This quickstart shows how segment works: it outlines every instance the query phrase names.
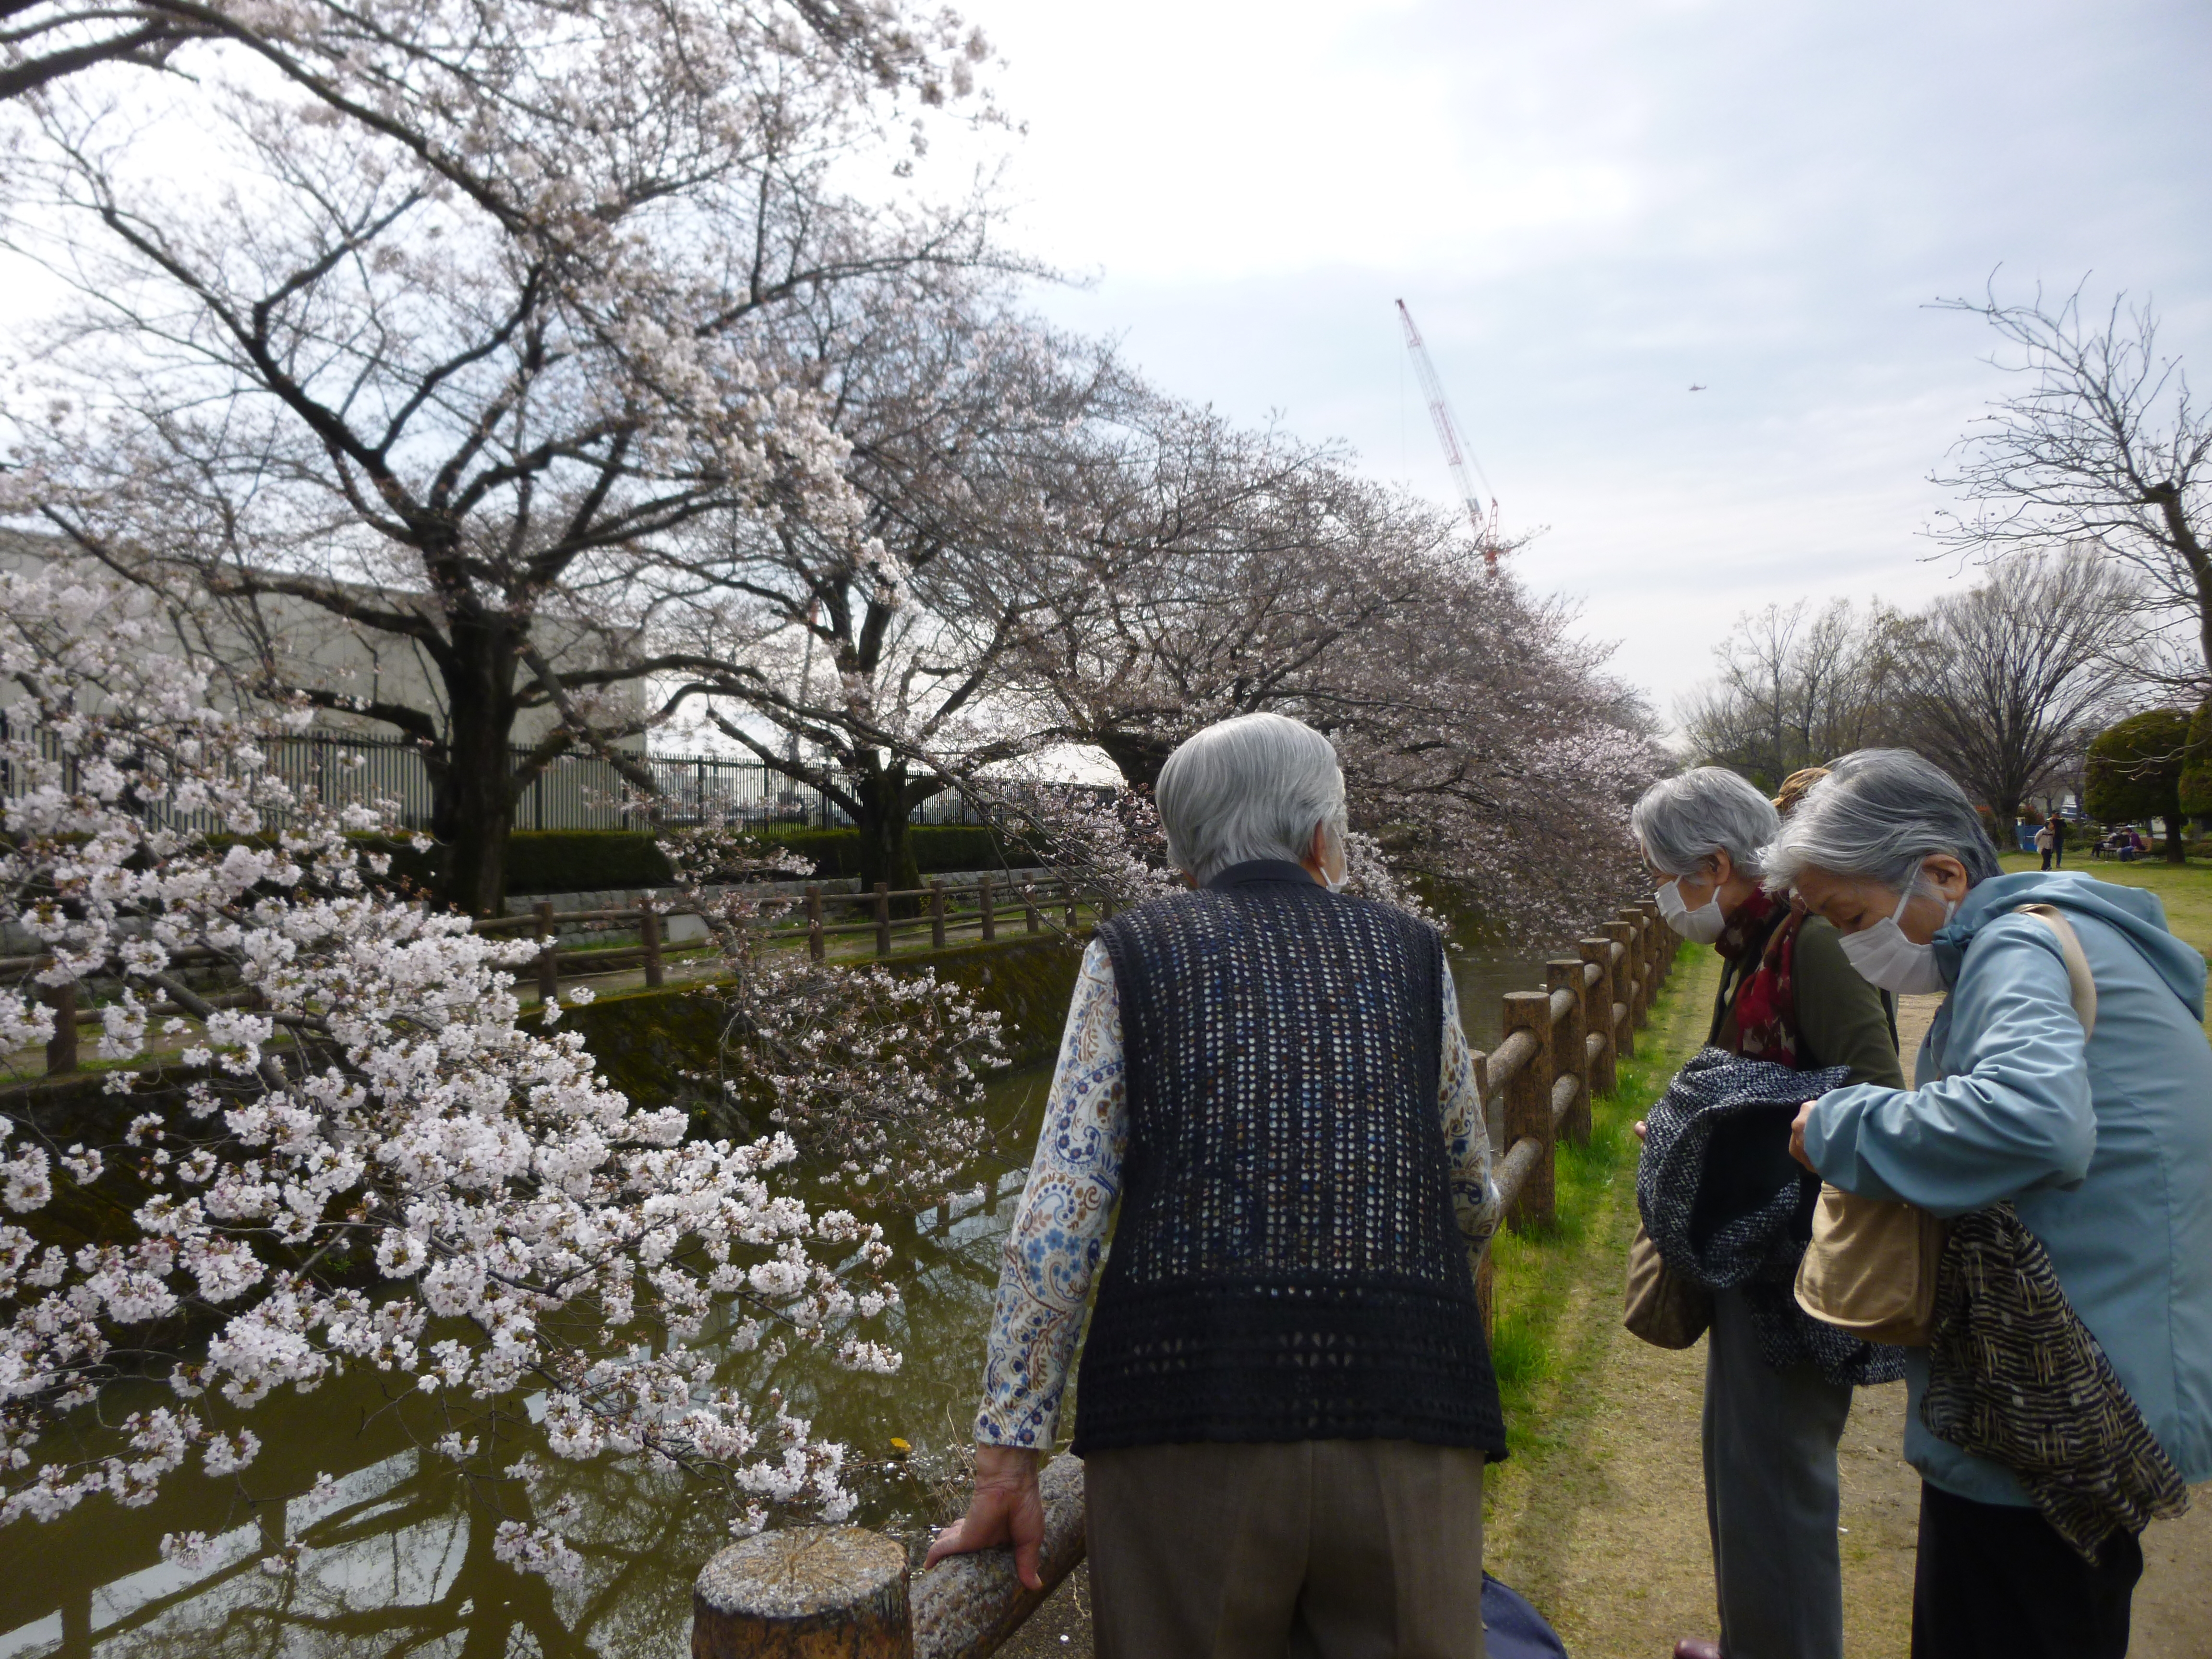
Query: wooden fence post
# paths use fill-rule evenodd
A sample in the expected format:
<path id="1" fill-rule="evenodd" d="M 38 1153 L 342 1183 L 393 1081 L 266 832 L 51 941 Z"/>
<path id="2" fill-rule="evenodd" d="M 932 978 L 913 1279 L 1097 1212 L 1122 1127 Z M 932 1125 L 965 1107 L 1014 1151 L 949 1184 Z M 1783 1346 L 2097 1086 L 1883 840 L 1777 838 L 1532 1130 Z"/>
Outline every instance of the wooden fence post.
<path id="1" fill-rule="evenodd" d="M 542 1003 L 550 1004 L 558 1000 L 558 969 L 554 907 L 550 900 L 541 900 L 535 906 L 537 937 L 543 942 L 537 963 L 538 988 Z"/>
<path id="2" fill-rule="evenodd" d="M 751 1656 L 780 1656 L 781 1659 L 911 1659 L 914 1650 L 906 1553 L 895 1540 L 854 1527 L 808 1527 L 760 1533 L 719 1553 L 700 1574 L 695 1588 L 692 1659 L 750 1659 Z"/>
<path id="3" fill-rule="evenodd" d="M 1508 1040 L 1517 1031 L 1526 1031 L 1535 1045 L 1532 1056 L 1505 1084 L 1504 1135 L 1506 1153 L 1525 1138 L 1538 1143 L 1537 1157 L 1508 1218 L 1516 1231 L 1552 1221 L 1555 1214 L 1553 1154 L 1555 1138 L 1552 1097 L 1550 994 L 1533 991 L 1506 993 L 1504 997 L 1504 1035 Z"/>
<path id="4" fill-rule="evenodd" d="M 979 878 L 978 900 L 981 940 L 988 942 L 995 939 L 995 913 L 993 881 L 988 872 Z"/>
<path id="5" fill-rule="evenodd" d="M 1652 955 L 1652 983 L 1655 988 L 1664 981 L 1670 973 L 1680 938 L 1665 921 L 1654 902 L 1647 902 L 1638 907 L 1645 911 L 1650 918 L 1649 927 Z"/>
<path id="6" fill-rule="evenodd" d="M 876 927 L 876 952 L 878 957 L 887 957 L 891 951 L 891 937 L 888 882 L 879 880 L 874 884 L 874 917 Z"/>
<path id="7" fill-rule="evenodd" d="M 1034 882 L 1023 884 L 1022 893 L 1027 933 L 1034 935 L 1040 932 L 1041 920 Z"/>
<path id="8" fill-rule="evenodd" d="M 665 983 L 660 916 L 652 899 L 647 896 L 641 903 L 641 932 L 644 954 L 644 981 L 647 988 L 660 988 Z"/>
<path id="9" fill-rule="evenodd" d="M 805 905 L 808 921 L 808 945 L 810 959 L 817 962 L 823 960 L 825 954 L 823 889 L 818 884 L 809 884 L 805 889 Z"/>
<path id="10" fill-rule="evenodd" d="M 1633 1005 L 1633 1023 L 1639 1030 L 1647 1024 L 1652 997 L 1651 972 L 1651 921 L 1641 911 L 1632 907 L 1620 914 L 1633 930 L 1631 948 L 1637 967 L 1636 994 Z"/>
<path id="11" fill-rule="evenodd" d="M 43 996 L 53 1015 L 53 1030 L 46 1049 L 46 1074 L 61 1075 L 76 1072 L 80 1063 L 77 1023 L 77 982 L 72 980 L 59 986 L 47 988 Z"/>
<path id="12" fill-rule="evenodd" d="M 1078 920 L 1077 892 L 1073 882 L 1062 882 L 1065 903 L 1064 926 L 1072 932 L 1077 925 Z"/>
<path id="13" fill-rule="evenodd" d="M 1573 1086 L 1562 1113 L 1556 1114 L 1559 1133 L 1576 1145 L 1588 1145 L 1591 1131 L 1589 1053 L 1585 1042 L 1585 979 L 1582 960 L 1578 957 L 1552 960 L 1547 963 L 1547 984 L 1551 993 L 1566 992 L 1571 1000 L 1567 1008 L 1552 1024 L 1551 1053 L 1555 1096 L 1560 1079 L 1568 1079 Z"/>
<path id="14" fill-rule="evenodd" d="M 1590 984 L 1585 998 L 1586 1025 L 1591 1055 L 1588 1084 L 1592 1093 L 1610 1096 L 1616 1088 L 1613 1009 L 1614 987 L 1610 939 L 1589 937 L 1577 941 L 1583 963 L 1596 969 L 1595 984 Z"/>
<path id="15" fill-rule="evenodd" d="M 1617 920 L 1603 925 L 1601 930 L 1620 950 L 1613 963 L 1613 991 L 1616 1012 L 1613 1025 L 1617 1056 L 1624 1060 L 1635 1057 L 1634 1010 L 1638 963 L 1635 952 L 1636 930 L 1632 923 Z"/>
<path id="16" fill-rule="evenodd" d="M 961 1659 L 996 1652 L 1085 1556 L 1085 1494 L 1081 1462 L 1064 1455 L 1051 1459 L 1037 1474 L 1044 1524 L 1038 1563 L 1043 1587 L 1029 1590 L 1015 1577 L 1010 1550 L 956 1556 L 908 1581 L 902 1548 L 895 1541 L 850 1528 L 811 1528 L 759 1534 L 716 1554 L 696 1581 L 690 1655 L 699 1659 L 883 1659 L 886 1656 Z"/>
<path id="17" fill-rule="evenodd" d="M 945 895 L 942 878 L 933 877 L 929 879 L 931 932 L 933 949 L 943 949 L 946 940 L 945 921 Z"/>

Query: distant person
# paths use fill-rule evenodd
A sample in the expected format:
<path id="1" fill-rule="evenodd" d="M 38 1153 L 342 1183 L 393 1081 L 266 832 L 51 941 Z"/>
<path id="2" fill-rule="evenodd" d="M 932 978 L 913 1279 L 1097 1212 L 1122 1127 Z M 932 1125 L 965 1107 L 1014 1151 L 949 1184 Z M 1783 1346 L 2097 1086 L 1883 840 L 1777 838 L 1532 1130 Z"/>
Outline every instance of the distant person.
<path id="1" fill-rule="evenodd" d="M 2056 832 L 2051 823 L 2046 823 L 2037 829 L 2033 839 L 2034 847 L 2040 854 L 2042 872 L 2050 872 L 2053 867 L 2053 860 L 2056 846 Z"/>
<path id="2" fill-rule="evenodd" d="M 2045 867 L 2048 869 L 2063 869 L 2069 825 L 2066 819 L 2055 811 L 2049 818 L 2047 827 L 2051 838 L 2050 859 Z"/>
<path id="3" fill-rule="evenodd" d="M 1042 1528 L 1037 1462 L 1054 1443 L 1072 1354 L 1101 1260 L 1106 1260 L 1083 1352 L 1073 1447 L 1084 1462 L 1096 1651 L 1105 1659 L 1194 1659 L 1211 1655 L 1483 1659 L 1482 1475 L 1507 1447 L 1468 1253 L 1490 1236 L 1500 1209 L 1478 1086 L 1437 933 L 1408 913 L 1334 890 L 1345 876 L 1343 780 L 1330 742 L 1297 720 L 1259 713 L 1206 727 L 1168 758 L 1155 790 L 1170 857 L 1198 885 L 1103 921 L 1085 957 L 1032 1167 L 1004 1255 L 978 1416 L 975 1490 L 966 1516 L 934 1542 L 928 1559 L 1012 1543 L 1024 1582 L 1035 1583 Z"/>
<path id="4" fill-rule="evenodd" d="M 1910 1352 L 1905 1455 L 1923 1477 L 1913 1613 L 1915 1659 L 2118 1659 L 2126 1652 L 2142 1526 L 2212 1475 L 2212 1056 L 2203 1026 L 2206 960 L 2169 933 L 2155 895 L 2069 872 L 2004 874 L 1967 799 L 1936 766 L 1905 750 L 1863 750 L 1837 762 L 1764 852 L 1766 878 L 1842 929 L 1844 950 L 1870 983 L 1899 994 L 1948 992 L 1920 1050 L 1916 1090 L 1860 1084 L 1824 1094 L 1797 1114 L 1792 1150 L 1839 1189 L 1953 1218 L 1938 1287 L 1933 1347 Z"/>
<path id="5" fill-rule="evenodd" d="M 1853 1401 L 1853 1382 L 1834 1379 L 1803 1352 L 1771 1364 L 1766 1350 L 1786 1343 L 1798 1314 L 1784 1284 L 1713 1291 L 1702 1424 L 1707 1516 L 1717 1595 L 1719 1643 L 1685 1638 L 1674 1649 L 1677 1659 L 1837 1659 L 1844 1653 L 1837 1447 Z M 1805 1070 L 1844 1066 L 1855 1080 L 1901 1085 L 1893 1026 L 1884 997 L 1850 967 L 1835 928 L 1765 890 L 1759 852 L 1780 827 L 1777 807 L 1736 773 L 1709 766 L 1652 785 L 1634 807 L 1631 821 L 1665 918 L 1685 938 L 1713 946 L 1724 961 L 1708 1042 L 1737 1054 Z M 1789 1182 L 1787 1109 L 1762 1113 L 1707 1151 L 1698 1195 L 1753 1185 L 1778 1164 Z M 1793 804 L 1824 775 L 1814 768 L 1786 780 L 1779 801 Z M 1889 1377 L 1898 1375 L 1897 1351 L 1887 1350 Z"/>

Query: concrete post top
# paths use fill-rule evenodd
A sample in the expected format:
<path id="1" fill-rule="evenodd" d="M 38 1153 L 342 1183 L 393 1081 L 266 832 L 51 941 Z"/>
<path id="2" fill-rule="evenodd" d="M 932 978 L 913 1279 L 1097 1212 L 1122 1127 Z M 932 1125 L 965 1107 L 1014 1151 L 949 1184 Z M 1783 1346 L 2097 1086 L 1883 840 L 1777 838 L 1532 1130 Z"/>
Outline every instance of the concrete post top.
<path id="1" fill-rule="evenodd" d="M 722 1615 L 769 1620 L 791 1620 L 849 1606 L 888 1589 L 904 1577 L 908 1566 L 903 1548 L 893 1540 L 860 1528 L 814 1526 L 764 1532 L 720 1551 L 700 1573 L 695 1586 L 699 1601 Z"/>

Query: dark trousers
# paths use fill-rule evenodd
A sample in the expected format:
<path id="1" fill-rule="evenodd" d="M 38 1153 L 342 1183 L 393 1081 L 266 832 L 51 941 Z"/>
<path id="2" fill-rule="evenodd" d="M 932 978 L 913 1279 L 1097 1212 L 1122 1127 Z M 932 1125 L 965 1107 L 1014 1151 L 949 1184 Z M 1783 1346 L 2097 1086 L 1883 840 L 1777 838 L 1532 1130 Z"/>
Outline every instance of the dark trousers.
<path id="1" fill-rule="evenodd" d="M 1094 1452 L 1085 1459 L 1086 1517 L 1096 1652 L 1101 1659 L 1482 1659 L 1482 1451 L 1389 1441 L 1175 1444 Z"/>
<path id="2" fill-rule="evenodd" d="M 2118 1531 L 2107 1540 L 2098 1563 L 2087 1563 L 2032 1508 L 1984 1504 L 1923 1483 L 1912 1621 L 1911 1659 L 2124 1659 L 2128 1646 L 2131 1596 L 2143 1566 L 2139 1540 Z"/>
<path id="3" fill-rule="evenodd" d="M 1714 1292 L 1702 1426 L 1708 1518 L 1714 1561 L 1721 1648 L 1730 1659 L 1843 1659 L 1844 1614 L 1838 1544 L 1839 1492 L 1837 1449 L 1854 1400 L 1850 1387 L 1827 1382 L 1810 1364 L 1777 1372 L 1765 1364 L 1744 1291 Z"/>

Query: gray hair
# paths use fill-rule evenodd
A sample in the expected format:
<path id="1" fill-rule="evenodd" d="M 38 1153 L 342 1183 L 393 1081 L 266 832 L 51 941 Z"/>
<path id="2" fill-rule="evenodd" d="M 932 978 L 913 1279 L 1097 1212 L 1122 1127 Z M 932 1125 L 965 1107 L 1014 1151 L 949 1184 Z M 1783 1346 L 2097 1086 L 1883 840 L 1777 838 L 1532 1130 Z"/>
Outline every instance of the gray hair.
<path id="1" fill-rule="evenodd" d="M 1970 886 L 2002 872 L 1996 854 L 1970 799 L 1953 779 L 1923 757 L 1902 749 L 1860 750 L 1831 763 L 1831 775 L 1814 786 L 1763 854 L 1767 884 L 1771 890 L 1783 891 L 1808 868 L 1847 878 L 1870 879 L 1903 896 L 1920 884 L 1923 860 L 1937 854 L 1956 857 L 1966 868 Z"/>
<path id="2" fill-rule="evenodd" d="M 1255 713 L 1218 722 L 1187 738 L 1168 758 L 1157 781 L 1156 797 L 1172 862 L 1202 882 L 1239 863 L 1261 860 L 1304 860 L 1317 825 L 1340 839 L 1346 826 L 1343 778 L 1335 752 L 1328 738 L 1296 720 L 1273 713 Z"/>
<path id="3" fill-rule="evenodd" d="M 1703 766 L 1652 784 L 1632 811 L 1631 828 L 1650 866 L 1662 873 L 1676 877 L 1698 873 L 1717 852 L 1726 850 L 1737 873 L 1754 877 L 1761 874 L 1761 849 L 1774 838 L 1780 822 L 1775 805 L 1746 779 L 1723 768 Z"/>

